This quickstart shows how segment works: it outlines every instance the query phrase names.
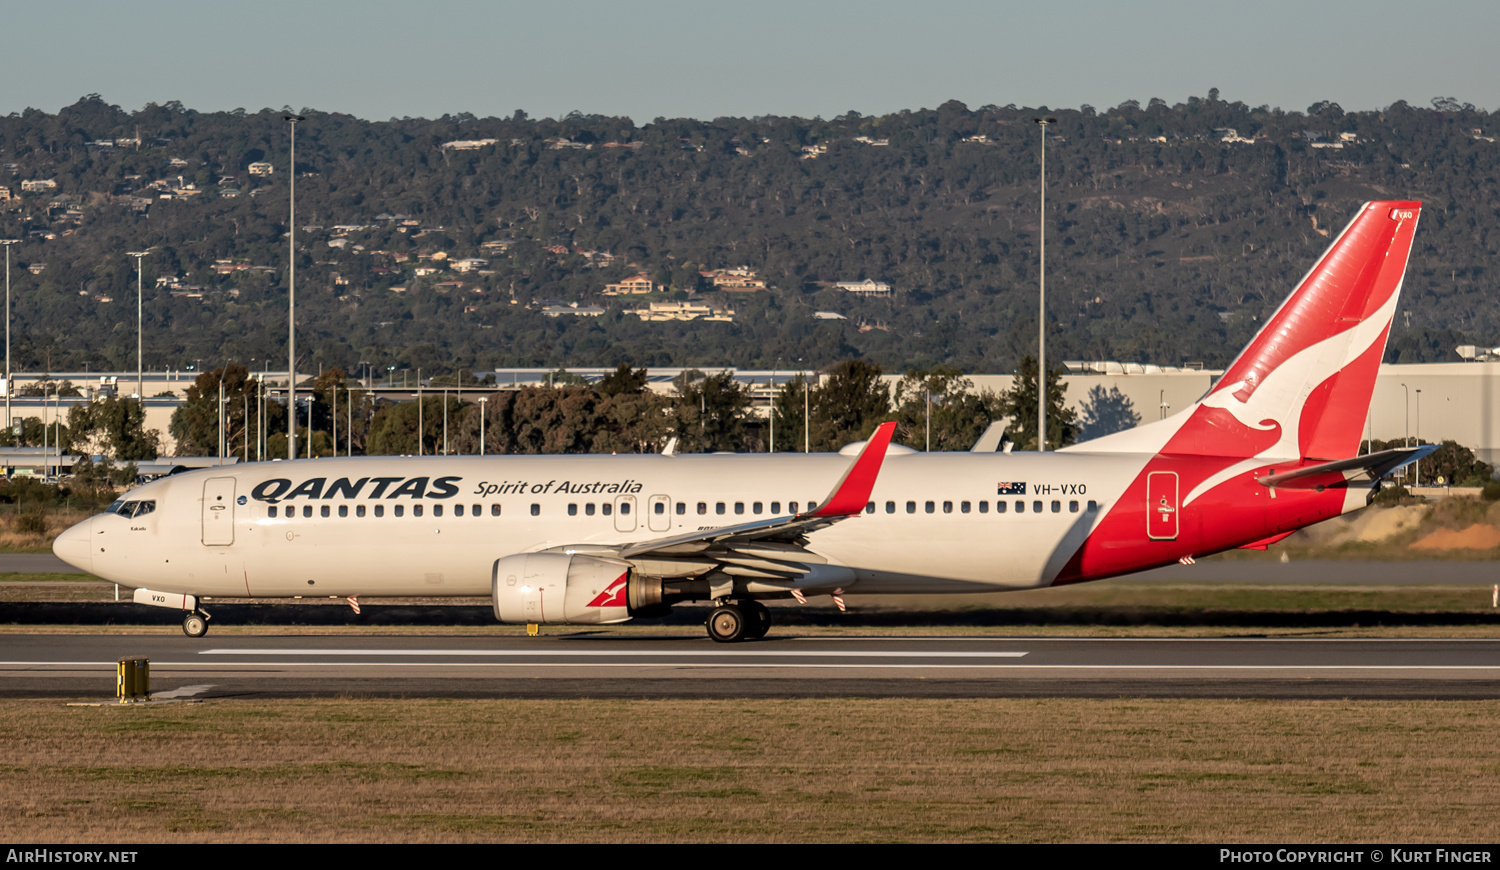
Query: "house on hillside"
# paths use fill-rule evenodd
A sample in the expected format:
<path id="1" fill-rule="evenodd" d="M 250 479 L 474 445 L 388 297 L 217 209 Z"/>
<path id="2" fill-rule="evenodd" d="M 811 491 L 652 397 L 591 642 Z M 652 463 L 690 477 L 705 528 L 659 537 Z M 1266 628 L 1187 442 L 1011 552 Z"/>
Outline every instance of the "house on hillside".
<path id="1" fill-rule="evenodd" d="M 834 288 L 859 296 L 870 297 L 892 297 L 892 288 L 884 282 L 877 282 L 871 279 L 865 279 L 864 281 L 854 282 L 838 282 Z"/>
<path id="2" fill-rule="evenodd" d="M 652 293 L 659 289 L 648 275 L 641 273 L 616 283 L 607 284 L 602 292 L 608 296 L 631 295 L 642 295 Z"/>

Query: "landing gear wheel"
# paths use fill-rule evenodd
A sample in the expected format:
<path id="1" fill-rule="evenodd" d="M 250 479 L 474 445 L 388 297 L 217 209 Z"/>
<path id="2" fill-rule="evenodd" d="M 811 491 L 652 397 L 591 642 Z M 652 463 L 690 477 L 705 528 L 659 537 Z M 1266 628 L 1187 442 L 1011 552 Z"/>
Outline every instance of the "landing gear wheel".
<path id="1" fill-rule="evenodd" d="M 770 612 L 766 606 L 757 601 L 743 601 L 739 605 L 747 619 L 748 623 L 744 636 L 751 639 L 758 639 L 764 637 L 770 629 L 772 621 Z"/>
<path id="2" fill-rule="evenodd" d="M 722 643 L 730 643 L 740 641 L 745 635 L 750 622 L 739 607 L 733 604 L 719 606 L 711 613 L 707 623 L 707 631 L 712 640 Z"/>
<path id="3" fill-rule="evenodd" d="M 195 638 L 202 637 L 207 633 L 208 627 L 206 616 L 196 612 L 192 612 L 187 615 L 183 622 L 183 631 L 187 636 Z"/>

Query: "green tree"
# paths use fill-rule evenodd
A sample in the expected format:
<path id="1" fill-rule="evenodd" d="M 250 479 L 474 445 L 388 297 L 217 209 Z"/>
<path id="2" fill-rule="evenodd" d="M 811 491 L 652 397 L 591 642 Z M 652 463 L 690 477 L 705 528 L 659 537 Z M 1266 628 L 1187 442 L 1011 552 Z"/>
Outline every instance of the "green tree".
<path id="1" fill-rule="evenodd" d="M 804 391 L 808 388 L 801 375 L 796 376 L 777 394 L 773 412 L 776 416 L 776 441 L 782 450 L 801 450 L 805 444 L 814 452 L 836 451 L 846 444 L 866 439 L 880 423 L 891 417 L 890 396 L 879 365 L 868 361 L 856 359 L 839 362 L 821 378 L 821 383 L 806 393 L 807 404 L 804 408 Z M 810 439 L 803 438 L 804 415 L 808 417 Z"/>
<path id="2" fill-rule="evenodd" d="M 1102 386 L 1096 385 L 1089 390 L 1088 397 L 1082 405 L 1077 430 L 1077 437 L 1080 442 L 1087 441 L 1138 426 L 1141 422 L 1141 415 L 1135 411 L 1131 400 L 1116 387 L 1111 387 L 1107 392 Z"/>
<path id="3" fill-rule="evenodd" d="M 1011 389 L 1002 395 L 997 409 L 1000 414 L 1011 419 L 1006 437 L 1020 450 L 1037 450 L 1038 367 L 1035 358 L 1027 356 L 1022 361 Z M 1063 405 L 1066 386 L 1061 383 L 1061 369 L 1052 369 L 1047 374 L 1047 419 L 1048 449 L 1055 449 L 1075 443 L 1076 413 Z"/>
<path id="4" fill-rule="evenodd" d="M 69 410 L 68 427 L 72 434 L 71 449 L 91 454 L 104 454 L 106 458 L 128 462 L 156 458 L 160 452 L 160 433 L 156 430 L 145 430 L 145 411 L 141 402 L 128 398 L 107 397 L 75 406 Z"/>
<path id="5" fill-rule="evenodd" d="M 620 363 L 616 370 L 603 378 L 597 385 L 597 390 L 601 395 L 609 397 L 643 392 L 646 388 L 648 381 L 648 374 L 646 369 L 634 369 L 627 363 Z"/>
<path id="6" fill-rule="evenodd" d="M 749 390 L 727 371 L 707 376 L 694 369 L 679 375 L 674 384 L 677 394 L 673 407 L 673 431 L 679 439 L 678 452 L 745 451 L 750 446 L 747 442 L 749 434 L 746 417 L 749 409 Z"/>
<path id="7" fill-rule="evenodd" d="M 1001 397 L 990 391 L 976 391 L 971 382 L 952 366 L 940 366 L 930 370 L 909 372 L 898 385 L 898 437 L 901 443 L 919 450 L 948 451 L 968 451 L 993 420 L 1003 417 Z"/>
<path id="8" fill-rule="evenodd" d="M 810 437 L 813 393 L 806 377 L 801 372 L 788 381 L 777 393 L 773 409 L 776 423 L 774 447 L 785 452 L 795 452 L 805 449 L 814 450 Z M 821 451 L 828 449 L 820 442 L 815 448 Z M 804 427 L 805 417 L 808 423 Z"/>
<path id="9" fill-rule="evenodd" d="M 227 452 L 239 453 L 247 436 L 247 407 L 255 405 L 258 384 L 243 365 L 231 364 L 222 368 L 201 374 L 187 390 L 185 402 L 173 414 L 169 427 L 170 432 L 177 442 L 176 455 L 181 456 L 202 456 L 217 455 L 219 448 L 219 388 L 222 381 L 224 389 L 224 435 Z M 284 441 L 280 455 L 285 455 Z M 270 455 L 278 456 L 273 449 Z"/>

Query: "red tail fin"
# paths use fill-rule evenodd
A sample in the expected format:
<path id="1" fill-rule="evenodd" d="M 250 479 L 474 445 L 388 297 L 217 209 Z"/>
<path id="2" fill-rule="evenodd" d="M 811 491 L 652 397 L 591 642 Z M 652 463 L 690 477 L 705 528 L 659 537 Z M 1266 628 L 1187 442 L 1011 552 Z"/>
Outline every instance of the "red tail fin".
<path id="1" fill-rule="evenodd" d="M 1254 457 L 1340 459 L 1356 454 L 1420 213 L 1420 202 L 1389 201 L 1366 203 L 1207 395 L 1184 413 L 1158 423 L 1078 446 L 1077 450 L 1185 453 L 1240 458 Z"/>

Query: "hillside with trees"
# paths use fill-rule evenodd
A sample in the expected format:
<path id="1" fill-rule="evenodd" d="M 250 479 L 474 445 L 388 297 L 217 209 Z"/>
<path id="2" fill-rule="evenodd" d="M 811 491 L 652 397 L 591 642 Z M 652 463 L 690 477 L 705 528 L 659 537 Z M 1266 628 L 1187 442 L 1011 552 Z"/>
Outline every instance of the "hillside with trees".
<path id="1" fill-rule="evenodd" d="M 1056 115 L 1048 146 L 1049 357 L 1225 365 L 1365 199 L 1418 198 L 1427 204 L 1387 359 L 1406 362 L 1452 359 L 1456 344 L 1500 345 L 1500 296 L 1491 291 L 1488 263 L 1500 241 L 1499 152 L 1492 115 L 1452 99 L 1353 113 L 1325 101 L 1298 112 L 1226 101 L 1213 91 L 1181 104 L 1127 102 L 1111 109 L 944 105 L 878 117 L 631 120 L 596 116 L 365 120 L 307 109 L 297 131 L 297 266 L 300 369 L 362 373 L 421 368 L 426 375 L 509 366 L 823 367 L 856 358 L 893 370 L 1013 372 L 1036 342 L 1038 114 Z M 125 369 L 135 364 L 135 251 L 142 249 L 147 368 L 285 368 L 289 130 L 280 111 L 201 113 L 173 102 L 128 113 L 94 94 L 55 114 L 32 110 L 0 119 L 0 237 L 13 239 L 14 353 L 19 370 Z M 734 311 L 733 321 L 646 321 L 628 311 L 655 301 L 696 300 Z M 716 288 L 705 273 L 745 265 L 766 287 L 737 293 Z M 648 297 L 604 297 L 603 286 L 642 273 L 662 289 Z M 890 296 L 861 298 L 834 285 L 866 278 L 891 285 Z M 551 303 L 603 307 L 599 317 L 543 314 Z"/>

